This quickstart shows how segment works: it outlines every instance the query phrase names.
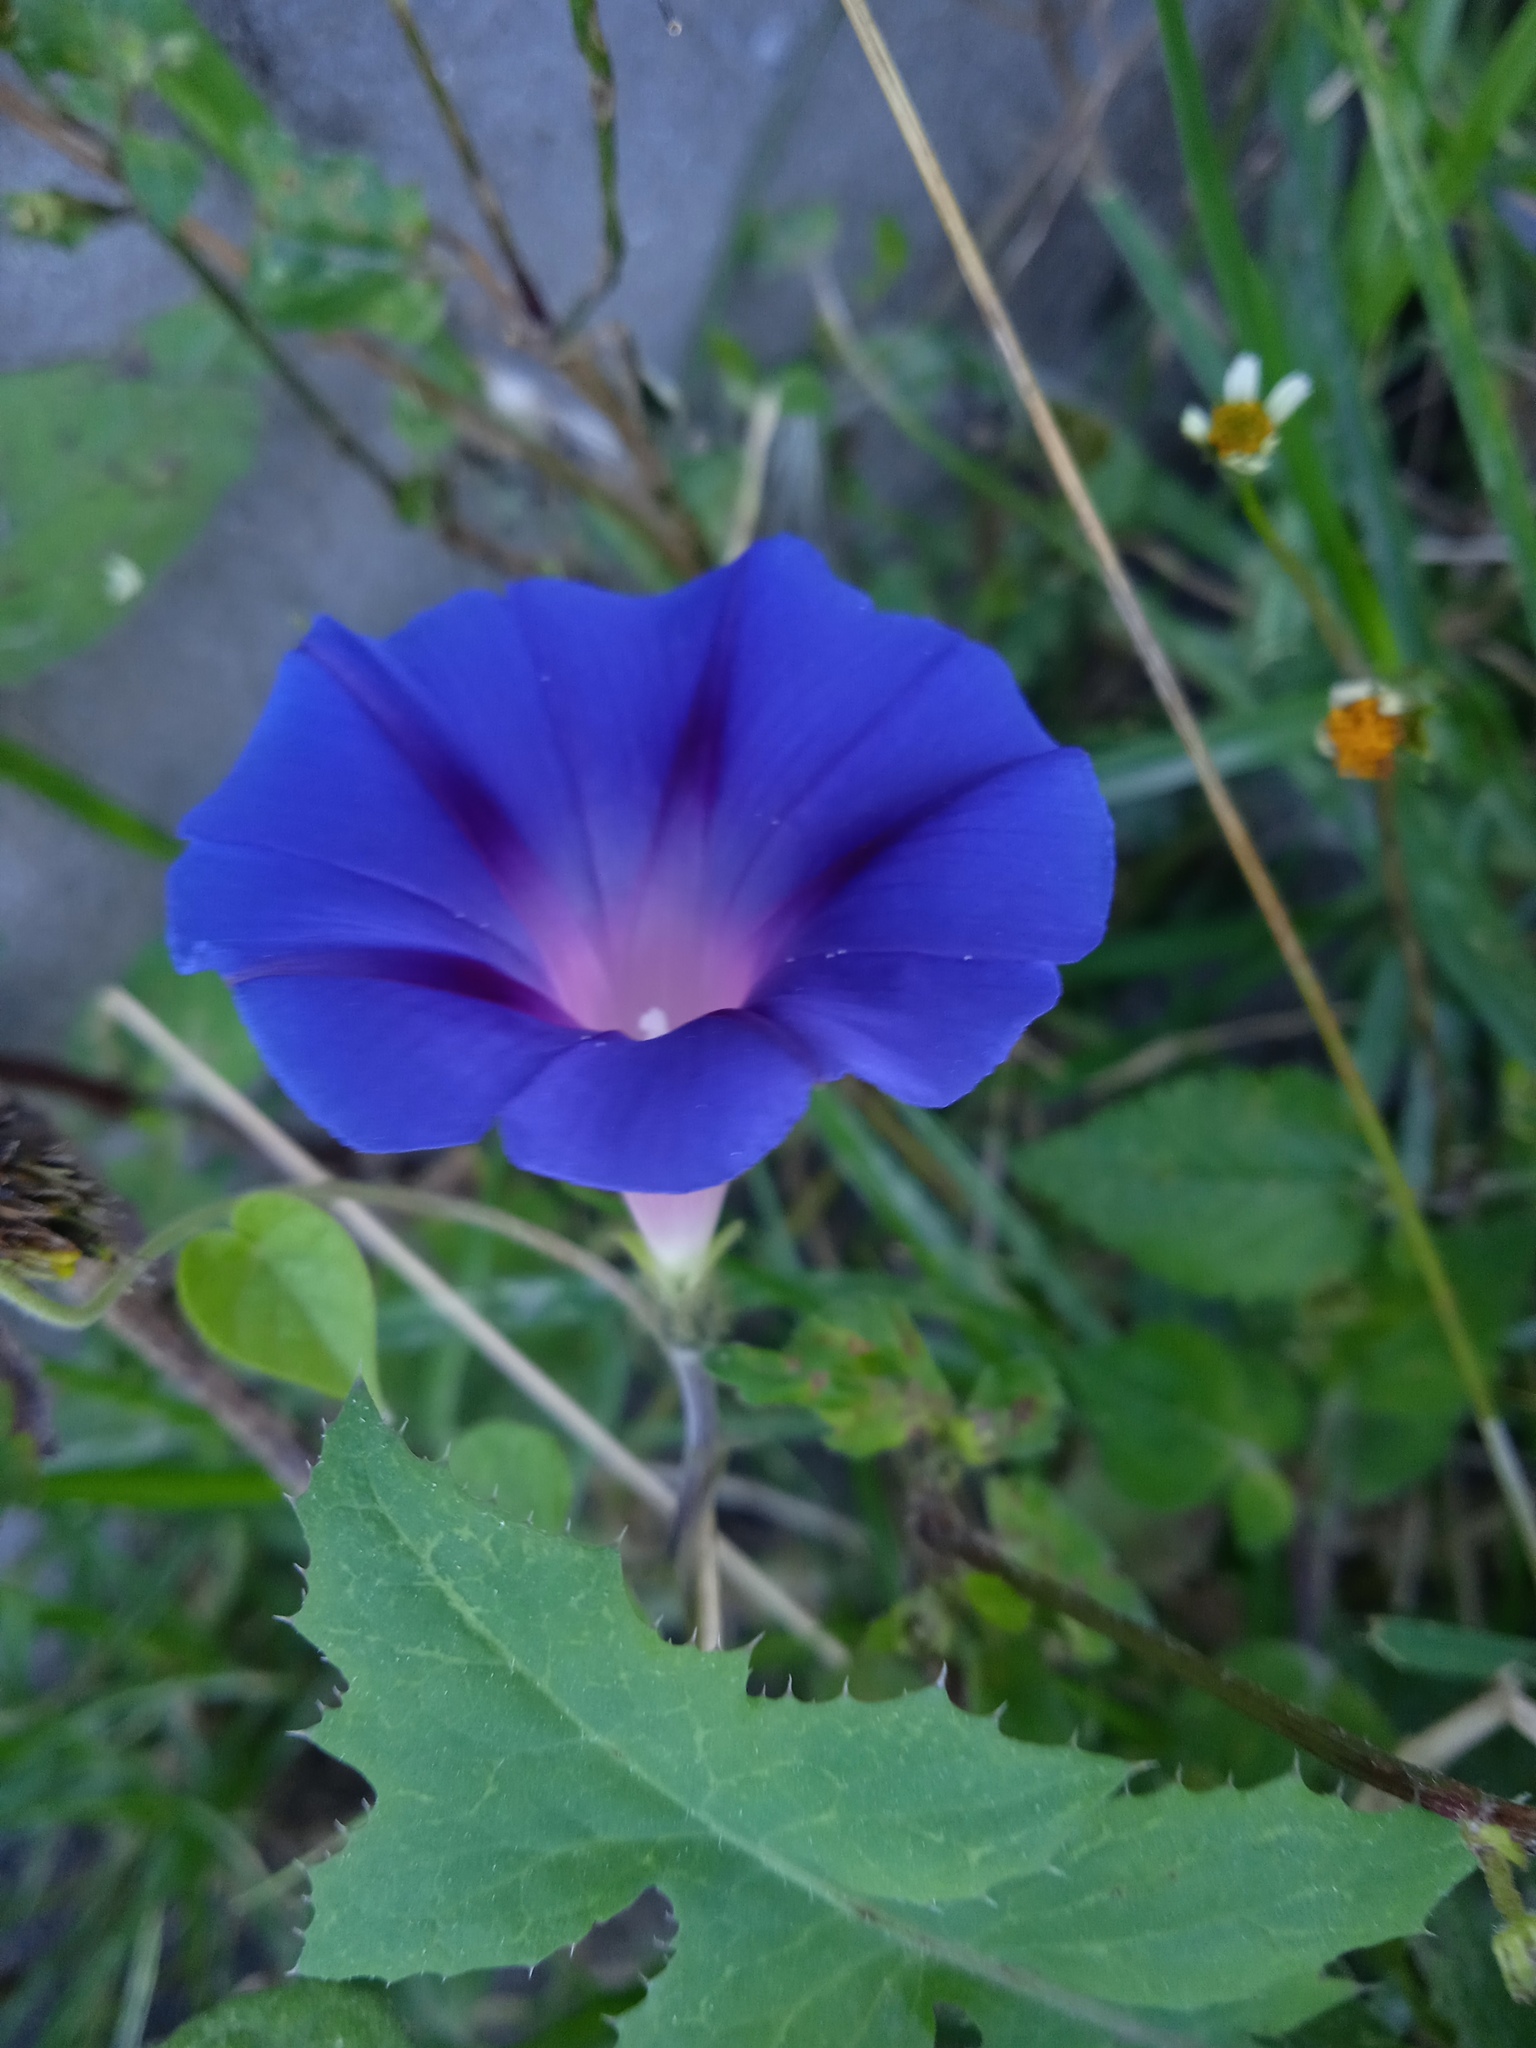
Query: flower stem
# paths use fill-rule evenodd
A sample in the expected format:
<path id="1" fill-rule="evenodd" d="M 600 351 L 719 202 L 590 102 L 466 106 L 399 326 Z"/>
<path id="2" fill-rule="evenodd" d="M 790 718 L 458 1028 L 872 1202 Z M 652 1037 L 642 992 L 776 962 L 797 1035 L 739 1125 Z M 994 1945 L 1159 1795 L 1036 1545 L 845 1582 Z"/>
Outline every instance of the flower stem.
<path id="1" fill-rule="evenodd" d="M 1200 722 L 1142 605 L 1039 383 L 867 0 L 841 0 L 926 188 L 994 345 L 1097 563 L 1106 591 L 1162 705 L 1188 754 L 1211 809 L 1322 1040 L 1377 1165 L 1478 1425 L 1533 1577 L 1536 1573 L 1536 1500 L 1497 1409 L 1490 1384 L 1466 1324 L 1456 1295 L 1336 1013 L 1269 870 L 1208 747 Z"/>
<path id="2" fill-rule="evenodd" d="M 1284 541 L 1273 524 L 1251 479 L 1233 478 L 1237 500 L 1252 529 L 1301 596 L 1320 638 L 1328 649 L 1342 677 L 1363 676 L 1369 672 L 1369 662 L 1347 621 L 1337 608 L 1308 564 Z"/>
<path id="3" fill-rule="evenodd" d="M 32 1287 L 12 1269 L 0 1263 L 0 1298 L 32 1319 L 65 1330 L 85 1330 L 104 1318 L 111 1309 L 157 1262 L 201 1232 L 222 1222 L 240 1196 L 231 1194 L 196 1206 L 147 1239 L 139 1248 L 112 1269 L 101 1288 L 82 1301 L 61 1300 Z"/>
<path id="4" fill-rule="evenodd" d="M 1415 1764 L 1224 1667 L 1165 1630 L 1144 1625 L 1074 1587 L 1020 1563 L 987 1534 L 967 1522 L 948 1502 L 931 1498 L 919 1503 L 915 1518 L 917 1533 L 930 1549 L 1003 1580 L 1026 1599 L 1081 1623 L 1166 1675 L 1202 1691 L 1248 1719 L 1269 1728 L 1344 1775 L 1370 1785 L 1393 1798 L 1461 1822 L 1490 1823 L 1505 1827 L 1520 1841 L 1536 1841 L 1536 1809 L 1505 1801 L 1463 1782 Z"/>
<path id="5" fill-rule="evenodd" d="M 693 1583 L 697 1645 L 702 1652 L 719 1649 L 723 1640 L 717 1531 L 715 1517 L 715 1491 L 723 1459 L 720 1440 L 717 1389 L 700 1347 L 686 1343 L 668 1343 L 667 1358 L 678 1385 L 684 1424 L 683 1460 L 678 1476 L 678 1498 L 669 1544 L 685 1578 Z"/>

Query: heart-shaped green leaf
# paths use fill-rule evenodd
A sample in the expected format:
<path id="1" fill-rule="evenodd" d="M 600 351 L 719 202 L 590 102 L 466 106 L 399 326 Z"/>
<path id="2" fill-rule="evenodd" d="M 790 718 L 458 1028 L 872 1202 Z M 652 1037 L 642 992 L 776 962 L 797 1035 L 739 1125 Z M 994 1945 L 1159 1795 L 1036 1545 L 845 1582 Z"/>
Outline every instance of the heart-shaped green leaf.
<path id="1" fill-rule="evenodd" d="M 376 1312 L 372 1285 L 361 1253 L 343 1227 L 324 1211 L 294 1196 L 276 1192 L 247 1195 L 234 1206 L 230 1228 L 211 1231 L 191 1241 L 182 1253 L 177 1276 L 178 1296 L 189 1321 L 211 1347 L 237 1364 L 337 1397 L 345 1395 L 359 1374 L 372 1389 L 376 1382 Z"/>

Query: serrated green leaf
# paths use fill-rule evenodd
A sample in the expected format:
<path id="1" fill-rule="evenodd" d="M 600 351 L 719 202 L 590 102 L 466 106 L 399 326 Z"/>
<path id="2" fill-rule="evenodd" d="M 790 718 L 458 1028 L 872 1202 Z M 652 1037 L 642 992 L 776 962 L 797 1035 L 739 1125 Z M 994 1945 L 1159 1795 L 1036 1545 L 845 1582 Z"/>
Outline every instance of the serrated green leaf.
<path id="1" fill-rule="evenodd" d="M 972 2013 L 993 2048 L 1073 2048 L 1150 2037 L 1146 2008 L 1193 2014 L 1292 1983 L 1339 1952 L 1410 1929 L 1470 1860 L 1454 1829 L 1416 1810 L 1361 1816 L 1285 1777 L 1257 1792 L 1112 1797 L 1123 1768 L 1108 1758 L 1012 1743 L 931 1688 L 876 1706 L 748 1698 L 745 1653 L 706 1655 L 662 1643 L 634 1613 L 614 1554 L 503 1522 L 423 1464 L 354 1397 L 334 1426 L 302 1512 L 312 1552 L 303 1627 L 349 1680 L 344 1704 L 316 1732 L 325 1746 L 366 1774 L 379 1797 L 372 1815 L 313 1876 L 315 1912 L 302 1967 L 313 1976 L 449 1974 L 541 1956 L 655 1884 L 670 1897 L 680 1925 L 674 1957 L 618 2028 L 626 2048 L 875 2042 L 895 2048 L 931 2043 L 936 2001 Z"/>
<path id="2" fill-rule="evenodd" d="M 569 1461 L 561 1442 L 545 1430 L 497 1416 L 472 1426 L 456 1436 L 449 1450 L 448 1468 L 456 1483 L 475 1499 L 494 1503 L 499 1513 L 510 1520 L 531 1520 L 534 1526 L 551 1533 L 564 1530 L 570 1514 L 575 1487 Z"/>
<path id="3" fill-rule="evenodd" d="M 1274 1069 L 1264 1075 L 1231 1070 L 1174 1080 L 1016 1153 L 1016 1178 L 1105 1244 L 1131 1257 L 1148 1271 L 1196 1294 L 1242 1301 L 1295 1298 L 1347 1275 L 1358 1263 L 1366 1244 L 1367 1220 L 1359 1186 L 1364 1154 L 1341 1099 L 1329 1084 L 1305 1069 Z"/>
<path id="4" fill-rule="evenodd" d="M 113 362 L 80 362 L 0 376 L 0 686 L 14 686 L 103 634 L 135 599 L 133 585 L 151 579 L 185 547 L 254 455 L 260 407 L 252 363 L 218 313 L 196 304 L 146 324 L 135 346 Z"/>
<path id="5" fill-rule="evenodd" d="M 300 1981 L 229 1998 L 210 2011 L 187 2022 L 171 2036 L 165 2048 L 410 2048 L 410 2039 L 396 2018 L 384 1993 L 375 1985 Z"/>
<path id="6" fill-rule="evenodd" d="M 247 1195 L 233 1207 L 230 1228 L 203 1233 L 184 1248 L 178 1265 L 177 1292 L 184 1313 L 211 1347 L 234 1362 L 334 1397 L 346 1394 L 359 1374 L 372 1386 L 376 1379 L 374 1294 L 366 1265 L 353 1240 L 335 1219 L 300 1198 L 276 1192 Z"/>

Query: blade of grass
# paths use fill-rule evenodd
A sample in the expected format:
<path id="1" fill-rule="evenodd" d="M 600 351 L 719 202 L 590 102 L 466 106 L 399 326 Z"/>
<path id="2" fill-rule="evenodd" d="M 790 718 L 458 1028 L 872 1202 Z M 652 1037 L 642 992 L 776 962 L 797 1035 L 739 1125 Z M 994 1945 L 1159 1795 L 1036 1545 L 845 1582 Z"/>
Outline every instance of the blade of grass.
<path id="1" fill-rule="evenodd" d="M 1449 1278 L 1336 1013 L 1269 870 L 1207 746 L 1201 726 L 1147 617 L 1019 340 L 1018 335 L 867 0 L 840 0 L 933 204 L 994 345 L 1097 562 L 1108 594 L 1163 706 L 1191 757 L 1207 800 L 1318 1031 L 1378 1167 L 1478 1426 L 1532 1574 L 1536 1576 L 1536 1502 L 1494 1398 L 1493 1391 Z"/>
<path id="2" fill-rule="evenodd" d="M 1308 119 L 1305 105 L 1321 71 L 1321 45 L 1305 30 L 1291 39 L 1276 62 L 1273 104 L 1288 146 L 1289 164 L 1277 190 L 1287 231 L 1287 251 L 1295 256 L 1296 305 L 1310 335 L 1339 445 L 1346 492 L 1352 502 L 1369 564 L 1377 580 L 1399 644 L 1413 660 L 1426 659 L 1429 651 L 1421 594 L 1412 559 L 1412 536 L 1391 469 L 1383 426 L 1366 393 L 1330 232 L 1335 214 L 1328 156 L 1339 144 L 1337 133 Z"/>
<path id="3" fill-rule="evenodd" d="M 1180 149 L 1201 242 L 1220 297 L 1237 332 L 1246 342 L 1257 346 L 1266 324 L 1259 279 L 1231 197 L 1225 165 L 1210 115 L 1198 61 L 1181 0 L 1156 0 L 1156 10 Z"/>
<path id="4" fill-rule="evenodd" d="M 965 1293 L 997 1302 L 1005 1293 L 989 1263 L 964 1243 L 955 1227 L 914 1175 L 873 1131 L 851 1099 L 834 1089 L 820 1089 L 813 1098 L 810 1122 L 836 1167 L 885 1227 L 901 1239 L 930 1276 Z"/>
<path id="5" fill-rule="evenodd" d="M 87 827 L 155 860 L 173 860 L 181 850 L 179 842 L 163 829 L 104 795 L 81 777 L 10 739 L 0 736 L 0 779 L 24 789 L 63 811 Z"/>
<path id="6" fill-rule="evenodd" d="M 1277 376 L 1293 367 L 1285 326 L 1268 285 L 1247 248 L 1212 123 L 1182 0 L 1156 0 L 1178 139 L 1200 237 L 1223 306 L 1241 343 L 1259 353 L 1270 376 Z M 1399 665 L 1394 636 L 1379 594 L 1331 488 L 1308 418 L 1303 412 L 1287 422 L 1280 437 L 1290 479 L 1309 520 L 1316 542 L 1373 663 L 1384 673 L 1394 673 Z"/>
<path id="7" fill-rule="evenodd" d="M 1346 1 L 1344 19 L 1349 55 L 1359 81 L 1372 141 L 1409 262 L 1433 330 L 1481 481 L 1506 537 L 1532 640 L 1536 643 L 1536 523 L 1520 453 L 1503 401 L 1479 340 L 1450 239 L 1448 224 L 1415 141 L 1403 83 L 1378 57 L 1354 7 Z"/>
<path id="8" fill-rule="evenodd" d="M 1506 128 L 1536 91 L 1536 7 L 1526 2 L 1488 56 L 1460 123 L 1442 145 L 1429 173 L 1439 213 L 1452 220 L 1467 206 Z M 1355 334 L 1369 346 L 1381 340 L 1414 286 L 1414 274 L 1407 250 L 1394 238 L 1363 252 L 1354 283 L 1351 308 Z"/>
<path id="9" fill-rule="evenodd" d="M 1093 209 L 1152 311 L 1172 338 L 1189 372 L 1210 398 L 1217 397 L 1230 350 L 1190 293 L 1161 237 L 1122 187 L 1108 180 L 1099 183 L 1088 195 Z"/>
<path id="10" fill-rule="evenodd" d="M 1020 1277 L 1035 1288 L 1064 1326 L 1086 1342 L 1105 1342 L 1113 1333 L 1107 1321 L 1054 1259 L 1043 1233 L 1023 1208 L 983 1172 L 970 1151 L 942 1119 L 927 1110 L 895 1102 L 895 1114 L 938 1163 L 976 1213 L 990 1221 Z"/>

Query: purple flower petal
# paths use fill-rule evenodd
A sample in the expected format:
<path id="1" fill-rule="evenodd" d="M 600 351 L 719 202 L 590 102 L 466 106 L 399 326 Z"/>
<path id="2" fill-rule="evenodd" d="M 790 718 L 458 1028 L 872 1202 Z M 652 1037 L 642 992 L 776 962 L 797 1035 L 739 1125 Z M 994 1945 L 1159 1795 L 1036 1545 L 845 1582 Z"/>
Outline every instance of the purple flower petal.
<path id="1" fill-rule="evenodd" d="M 753 1006 L 804 1042 L 815 1059 L 819 1080 L 850 1073 L 903 1100 L 928 1108 L 952 1104 L 1007 1057 L 1025 1025 L 1054 1006 L 1062 986 L 1056 967 L 1037 961 L 958 960 L 912 953 L 861 952 L 800 962 L 774 979 L 773 990 Z"/>
<path id="2" fill-rule="evenodd" d="M 745 1171 L 786 1135 L 806 1109 L 815 1072 L 808 1057 L 783 1030 L 747 1011 L 706 1015 L 663 1037 L 644 1043 L 613 1033 L 581 1040 L 547 1064 L 517 1092 L 500 1119 L 508 1156 L 528 1171 L 620 1191 L 683 1193 L 721 1183 Z"/>
<path id="3" fill-rule="evenodd" d="M 477 1142 L 490 1128 L 508 1097 L 572 1042 L 573 1033 L 529 1018 L 482 996 L 388 978 L 347 975 L 339 958 L 334 975 L 260 978 L 235 985 L 236 1004 L 272 1075 L 289 1096 L 349 1147 L 364 1153 L 435 1149 Z"/>
<path id="4" fill-rule="evenodd" d="M 391 1150 L 461 1141 L 500 1119 L 511 1156 L 531 1169 L 610 1188 L 675 1193 L 722 1182 L 762 1155 L 796 1120 L 812 1081 L 851 1071 L 917 1102 L 951 1101 L 982 1077 L 1058 992 L 1055 964 L 1081 957 L 1101 936 L 1114 870 L 1109 820 L 1085 756 L 1052 746 L 998 656 L 929 621 L 881 616 L 802 543 L 781 538 L 673 594 L 636 600 L 553 581 L 458 597 L 379 644 L 323 620 L 287 662 L 256 734 L 225 785 L 185 822 L 190 849 L 172 872 L 170 939 L 178 966 L 224 973 L 279 1079 L 310 1113 L 358 1147 Z"/>

